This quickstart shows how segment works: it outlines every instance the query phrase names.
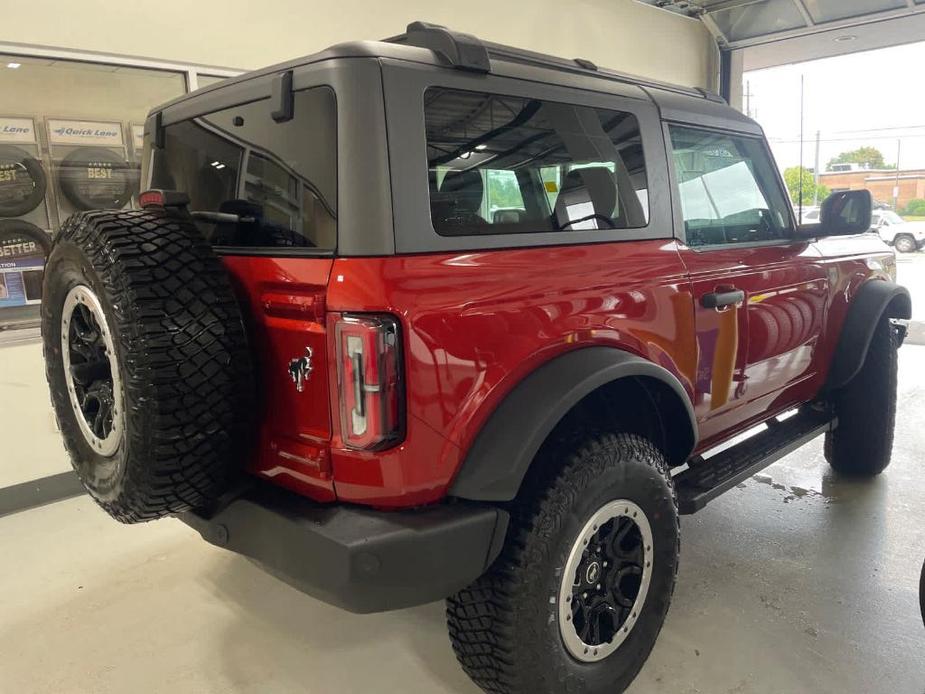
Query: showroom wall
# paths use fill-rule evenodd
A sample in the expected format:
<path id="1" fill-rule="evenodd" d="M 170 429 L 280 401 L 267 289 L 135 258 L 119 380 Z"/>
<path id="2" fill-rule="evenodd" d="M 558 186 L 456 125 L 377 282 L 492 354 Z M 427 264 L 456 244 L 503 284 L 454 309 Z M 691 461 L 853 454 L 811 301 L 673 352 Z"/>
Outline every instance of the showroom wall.
<path id="1" fill-rule="evenodd" d="M 140 137 L 145 114 L 154 106 L 226 75 L 311 53 L 340 41 L 381 38 L 402 32 L 409 21 L 424 19 L 467 31 L 485 39 L 563 56 L 582 57 L 625 72 L 687 85 L 713 87 L 717 56 L 715 44 L 700 22 L 629 0 L 534 0 L 530 3 L 487 0 L 452 3 L 415 0 L 387 3 L 364 0 L 342 0 L 337 5 L 286 0 L 266 0 L 256 3 L 239 0 L 161 0 L 155 4 L 86 0 L 62 14 L 60 1 L 35 0 L 7 5 L 0 28 L 0 329 L 35 323 L 41 298 L 41 268 L 50 237 L 66 218 L 78 210 L 134 207 L 140 176 Z"/>
<path id="2" fill-rule="evenodd" d="M 64 16 L 59 2 L 34 0 L 7 4 L 0 29 L 0 42 L 25 43 L 239 68 L 255 68 L 308 53 L 340 41 L 381 38 L 402 32 L 408 22 L 419 19 L 442 23 L 487 39 L 559 55 L 584 57 L 607 67 L 690 86 L 710 86 L 714 70 L 714 43 L 700 22 L 642 5 L 631 0 L 541 0 L 525 1 L 471 0 L 465 2 L 341 0 L 335 4 L 289 0 L 236 0 L 214 1 L 163 0 L 153 3 L 83 0 Z"/>

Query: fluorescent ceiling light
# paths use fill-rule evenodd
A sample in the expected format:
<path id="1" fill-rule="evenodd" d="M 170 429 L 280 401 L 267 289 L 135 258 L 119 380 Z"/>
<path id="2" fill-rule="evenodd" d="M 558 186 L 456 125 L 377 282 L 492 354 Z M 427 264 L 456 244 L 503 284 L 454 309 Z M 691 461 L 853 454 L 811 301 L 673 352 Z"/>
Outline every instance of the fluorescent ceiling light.
<path id="1" fill-rule="evenodd" d="M 17 69 L 21 67 L 21 64 L 16 62 L 11 62 L 7 64 L 7 68 L 13 69 Z"/>

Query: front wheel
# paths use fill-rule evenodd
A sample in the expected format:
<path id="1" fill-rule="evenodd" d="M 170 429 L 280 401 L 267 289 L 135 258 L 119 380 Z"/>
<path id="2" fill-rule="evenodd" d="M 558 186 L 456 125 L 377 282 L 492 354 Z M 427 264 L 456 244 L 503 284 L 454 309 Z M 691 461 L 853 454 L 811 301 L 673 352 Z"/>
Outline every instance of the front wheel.
<path id="1" fill-rule="evenodd" d="M 883 471 L 890 463 L 894 434 L 897 391 L 898 361 L 898 343 L 897 330 L 885 315 L 876 325 L 862 368 L 849 383 L 831 395 L 838 424 L 835 430 L 826 434 L 824 448 L 825 457 L 832 467 L 840 473 L 858 476 L 873 476 Z"/>
<path id="2" fill-rule="evenodd" d="M 564 464 L 550 459 L 536 462 L 547 471 L 532 475 L 516 504 L 506 546 L 488 573 L 447 601 L 447 620 L 453 648 L 464 670 L 485 691 L 512 694 L 574 693 L 589 694 L 621 692 L 630 684 L 646 661 L 665 619 L 675 582 L 679 548 L 679 525 L 676 498 L 665 458 L 652 444 L 636 435 L 594 435 L 578 450 L 570 451 Z"/>
<path id="3" fill-rule="evenodd" d="M 894 246 L 896 250 L 902 253 L 910 253 L 917 250 L 917 243 L 913 237 L 905 234 L 900 234 L 894 240 Z"/>

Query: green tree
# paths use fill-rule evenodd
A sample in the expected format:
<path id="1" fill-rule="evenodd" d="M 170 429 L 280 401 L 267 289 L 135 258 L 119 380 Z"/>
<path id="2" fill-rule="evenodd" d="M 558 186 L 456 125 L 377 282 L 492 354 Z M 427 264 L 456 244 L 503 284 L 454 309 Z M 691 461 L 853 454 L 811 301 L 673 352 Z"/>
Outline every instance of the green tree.
<path id="1" fill-rule="evenodd" d="M 800 183 L 802 178 L 803 207 L 812 205 L 815 198 L 820 202 L 826 198 L 830 192 L 828 188 L 821 184 L 817 187 L 814 178 L 813 172 L 808 169 L 800 167 L 789 167 L 784 172 L 784 178 L 792 203 L 796 206 L 800 206 Z"/>
<path id="2" fill-rule="evenodd" d="M 925 199 L 911 199 L 906 207 L 901 213 L 908 216 L 914 216 L 918 217 L 925 216 Z"/>
<path id="3" fill-rule="evenodd" d="M 852 151 L 844 152 L 829 161 L 827 168 L 831 168 L 833 164 L 848 163 L 854 163 L 874 169 L 879 169 L 896 168 L 893 165 L 887 166 L 884 160 L 884 155 L 877 148 L 870 146 L 864 146 Z"/>

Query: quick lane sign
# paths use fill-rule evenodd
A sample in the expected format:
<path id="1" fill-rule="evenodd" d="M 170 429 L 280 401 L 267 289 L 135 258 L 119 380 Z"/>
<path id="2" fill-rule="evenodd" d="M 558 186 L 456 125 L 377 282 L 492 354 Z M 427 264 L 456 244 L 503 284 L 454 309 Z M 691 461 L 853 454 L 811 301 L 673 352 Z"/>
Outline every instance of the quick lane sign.
<path id="1" fill-rule="evenodd" d="M 0 117 L 0 142 L 35 143 L 35 134 L 33 120 L 26 118 Z"/>
<path id="2" fill-rule="evenodd" d="M 121 124 L 117 123 L 71 120 L 48 119 L 47 124 L 50 144 L 90 145 L 99 146 L 124 146 Z"/>

